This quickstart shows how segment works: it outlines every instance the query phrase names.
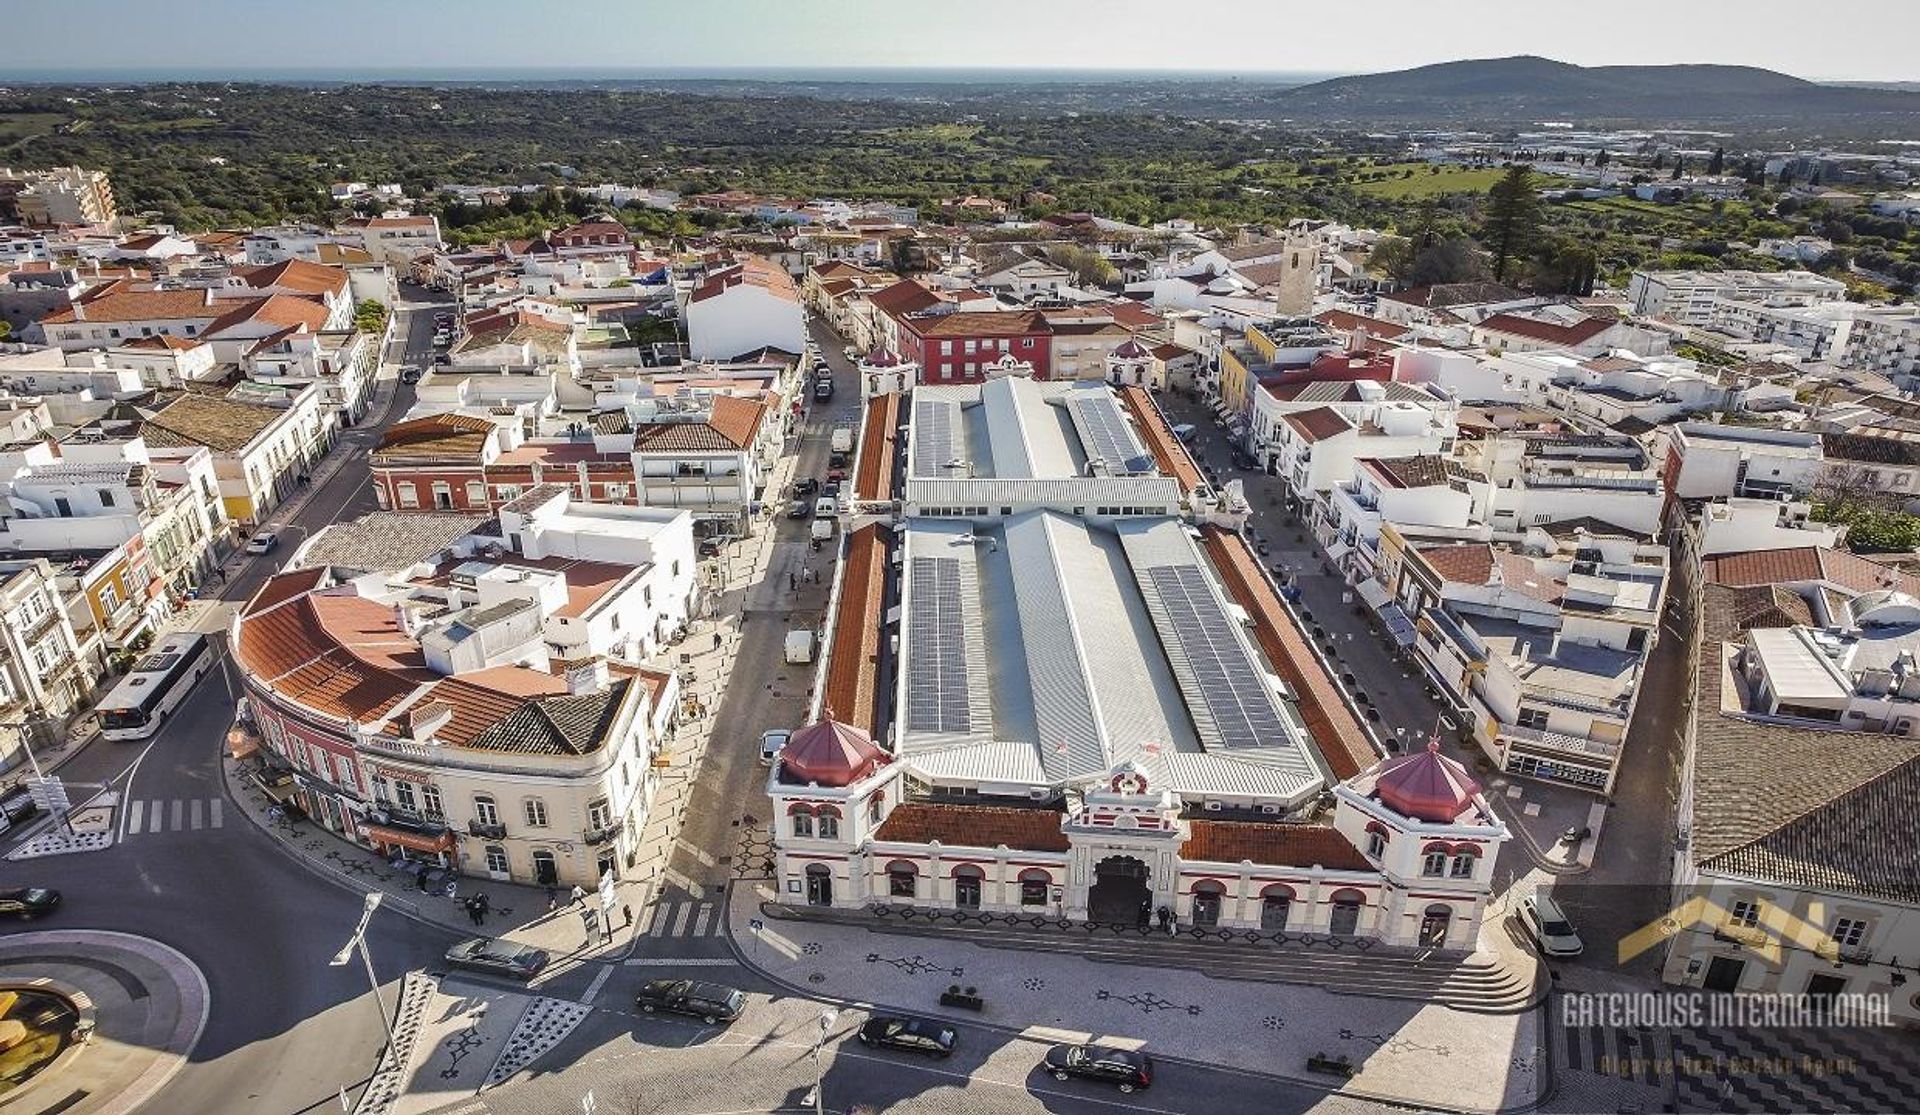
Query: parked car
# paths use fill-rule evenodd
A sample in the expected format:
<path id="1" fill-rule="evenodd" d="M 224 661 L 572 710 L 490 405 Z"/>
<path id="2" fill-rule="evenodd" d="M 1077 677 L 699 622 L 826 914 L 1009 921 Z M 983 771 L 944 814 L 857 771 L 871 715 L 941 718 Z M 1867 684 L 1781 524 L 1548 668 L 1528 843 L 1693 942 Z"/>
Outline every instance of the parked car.
<path id="1" fill-rule="evenodd" d="M 1172 432 L 1176 438 L 1184 442 L 1189 441 L 1197 431 L 1197 427 L 1191 424 L 1177 424 L 1172 427 Z"/>
<path id="2" fill-rule="evenodd" d="M 844 469 L 850 462 L 850 451 L 838 450 L 830 451 L 829 462 L 830 469 Z"/>
<path id="3" fill-rule="evenodd" d="M 25 920 L 30 920 L 57 908 L 62 898 L 59 891 L 48 888 L 33 888 L 29 887 L 0 891 L 0 915 L 10 915 Z"/>
<path id="4" fill-rule="evenodd" d="M 820 481 L 812 477 L 807 477 L 794 481 L 793 492 L 796 497 L 813 497 L 820 489 Z"/>
<path id="5" fill-rule="evenodd" d="M 685 980 L 653 980 L 643 985 L 636 997 L 636 1007 L 644 1013 L 668 1012 L 697 1017 L 709 1025 L 735 1021 L 745 1009 L 745 995 L 737 989 L 718 984 Z"/>
<path id="6" fill-rule="evenodd" d="M 771 765 L 789 740 L 791 734 L 788 730 L 775 730 L 764 731 L 760 740 L 760 760 L 763 765 Z"/>
<path id="7" fill-rule="evenodd" d="M 478 937 L 461 942 L 450 948 L 445 955 L 446 962 L 451 967 L 506 977 L 524 982 L 530 980 L 546 967 L 551 956 L 544 950 L 530 946 L 492 938 Z"/>
<path id="8" fill-rule="evenodd" d="M 837 499 L 841 493 L 842 481 L 838 480 L 830 480 L 818 490 L 820 496 L 833 498 Z"/>
<path id="9" fill-rule="evenodd" d="M 897 1049 L 942 1058 L 952 1056 L 957 1040 L 957 1033 L 953 1027 L 943 1022 L 919 1018 L 895 1016 L 875 1016 L 863 1025 L 856 1035 L 863 1044 L 874 1047 Z"/>
<path id="10" fill-rule="evenodd" d="M 1519 916 L 1522 924 L 1539 945 L 1543 954 L 1558 958 L 1578 957 L 1583 951 L 1583 943 L 1573 926 L 1551 895 L 1540 892 L 1522 899 L 1519 908 Z"/>
<path id="11" fill-rule="evenodd" d="M 806 519 L 812 511 L 812 506 L 807 499 L 796 499 L 790 503 L 787 512 L 787 517 L 791 519 Z"/>
<path id="12" fill-rule="evenodd" d="M 1052 1047 L 1045 1056 L 1043 1068 L 1056 1079 L 1062 1081 L 1077 1077 L 1114 1084 L 1124 1094 L 1149 1087 L 1152 1081 L 1153 1065 L 1151 1057 L 1145 1052 L 1093 1045 L 1063 1044 Z"/>
<path id="13" fill-rule="evenodd" d="M 244 550 L 246 554 L 267 554 L 277 547 L 278 541 L 276 533 L 272 531 L 262 530 L 255 533 L 249 538 L 245 545 Z"/>
<path id="14" fill-rule="evenodd" d="M 815 517 L 831 517 L 837 513 L 837 500 L 830 496 L 822 496 L 815 500 L 814 513 Z"/>
<path id="15" fill-rule="evenodd" d="M 443 352 L 435 354 L 432 361 L 434 365 L 447 365 L 451 363 L 451 359 L 450 354 Z"/>
<path id="16" fill-rule="evenodd" d="M 698 553 L 701 558 L 719 557 L 723 551 L 724 545 L 727 540 L 725 537 L 716 536 L 700 540 L 698 544 Z"/>
<path id="17" fill-rule="evenodd" d="M 0 799 L 0 816 L 4 817 L 8 825 L 16 825 L 28 820 L 38 813 L 38 805 L 27 790 L 23 788 L 18 788 Z"/>
<path id="18" fill-rule="evenodd" d="M 403 384 L 417 384 L 422 377 L 422 372 L 420 368 L 413 366 L 407 366 L 401 372 L 399 378 Z"/>
<path id="19" fill-rule="evenodd" d="M 817 401 L 830 401 L 834 395 L 834 386 L 831 379 L 823 378 L 815 382 L 813 390 L 813 398 Z"/>

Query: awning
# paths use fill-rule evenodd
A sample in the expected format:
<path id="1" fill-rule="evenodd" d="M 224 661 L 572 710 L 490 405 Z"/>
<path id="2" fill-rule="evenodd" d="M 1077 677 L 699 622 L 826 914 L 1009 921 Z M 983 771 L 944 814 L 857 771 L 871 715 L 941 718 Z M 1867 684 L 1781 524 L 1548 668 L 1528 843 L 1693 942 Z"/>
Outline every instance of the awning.
<path id="1" fill-rule="evenodd" d="M 1389 603 L 1377 610 L 1383 621 L 1398 645 L 1405 647 L 1413 644 L 1415 636 L 1414 625 L 1397 603 Z"/>
<path id="2" fill-rule="evenodd" d="M 1385 588 L 1377 581 L 1371 578 L 1364 578 L 1355 583 L 1355 589 L 1368 606 L 1376 611 L 1380 611 L 1384 606 L 1390 603 L 1390 598 Z"/>
<path id="3" fill-rule="evenodd" d="M 366 838 L 378 844 L 397 846 L 428 853 L 437 853 L 451 851 L 454 845 L 454 837 L 451 831 L 444 831 L 437 835 L 428 835 L 364 822 L 361 827 Z"/>
<path id="4" fill-rule="evenodd" d="M 1337 541 L 1326 548 L 1326 556 L 1328 560 L 1337 563 L 1343 557 L 1352 550 L 1352 546 L 1344 542 Z"/>
<path id="5" fill-rule="evenodd" d="M 259 736 L 254 733 L 237 728 L 229 730 L 227 737 L 227 747 L 232 758 L 237 760 L 244 759 L 261 751 L 261 741 Z"/>

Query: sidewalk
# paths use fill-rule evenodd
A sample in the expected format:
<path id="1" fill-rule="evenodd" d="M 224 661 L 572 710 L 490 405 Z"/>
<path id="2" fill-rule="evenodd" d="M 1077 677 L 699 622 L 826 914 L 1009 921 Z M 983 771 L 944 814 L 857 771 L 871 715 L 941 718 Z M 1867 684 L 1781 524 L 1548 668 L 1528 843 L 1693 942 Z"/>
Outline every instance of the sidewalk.
<path id="1" fill-rule="evenodd" d="M 1355 1097 L 1448 1110 L 1491 1112 L 1523 1109 L 1540 1099 L 1546 1080 L 1541 1011 L 1484 1015 L 1403 999 L 1342 995 L 1303 985 L 1233 979 L 1181 968 L 1104 963 L 1074 955 L 1017 953 L 945 938 L 875 932 L 857 926 L 771 918 L 761 905 L 778 898 L 768 885 L 741 880 L 729 892 L 730 927 L 740 959 L 770 979 L 803 994 L 1007 1028 L 1038 1038 L 1142 1046 L 1159 1055 L 1290 1078 Z M 987 1006 L 979 1013 L 941 1007 L 938 996 L 952 985 L 975 989 Z M 1308 1071 L 1307 1059 L 1316 1055 L 1348 1058 L 1357 1070 L 1350 1081 Z"/>

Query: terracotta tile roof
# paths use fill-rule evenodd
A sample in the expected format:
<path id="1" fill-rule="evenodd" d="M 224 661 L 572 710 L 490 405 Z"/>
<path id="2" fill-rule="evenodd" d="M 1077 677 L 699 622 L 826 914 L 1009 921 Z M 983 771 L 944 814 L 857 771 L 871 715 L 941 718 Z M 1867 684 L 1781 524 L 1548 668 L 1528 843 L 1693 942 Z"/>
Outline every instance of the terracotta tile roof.
<path id="1" fill-rule="evenodd" d="M 1727 597 L 1732 620 L 1741 630 L 1814 625 L 1815 619 L 1808 601 L 1787 587 L 1780 585 L 1753 585 L 1728 590 Z"/>
<path id="2" fill-rule="evenodd" d="M 855 498 L 862 501 L 887 501 L 893 498 L 893 480 L 900 420 L 900 395 L 888 393 L 871 397 L 867 402 L 855 478 Z"/>
<path id="3" fill-rule="evenodd" d="M 1495 555 L 1500 569 L 1502 584 L 1508 589 L 1548 604 L 1563 603 L 1566 586 L 1565 581 L 1541 570 L 1532 557 L 1499 549 Z"/>
<path id="4" fill-rule="evenodd" d="M 242 450 L 285 413 L 273 407 L 232 401 L 198 393 L 184 393 L 141 424 L 141 434 L 149 446 L 168 448 L 205 446 L 217 452 L 236 452 Z"/>
<path id="5" fill-rule="evenodd" d="M 1157 404 L 1146 389 L 1128 384 L 1119 389 L 1120 398 L 1134 418 L 1138 430 L 1155 459 L 1156 465 L 1162 473 L 1175 478 L 1184 493 L 1205 486 L 1206 481 L 1187 449 L 1172 432 Z"/>
<path id="6" fill-rule="evenodd" d="M 1492 282 L 1477 281 L 1416 287 L 1403 291 L 1379 295 L 1383 299 L 1426 309 L 1443 309 L 1453 306 L 1517 301 L 1527 297 L 1523 292 Z"/>
<path id="7" fill-rule="evenodd" d="M 949 338 L 1013 336 L 1048 333 L 1044 317 L 1037 310 L 1010 311 L 955 312 L 944 314 L 906 317 L 900 320 L 901 326 L 919 336 Z"/>
<path id="8" fill-rule="evenodd" d="M 1108 303 L 1105 306 L 1115 321 L 1132 329 L 1147 328 L 1163 324 L 1163 319 L 1160 314 L 1135 302 L 1122 300 Z M 1169 358 L 1156 348 L 1155 355 L 1165 359 Z M 1180 353 L 1190 351 L 1178 346 L 1170 346 L 1179 349 Z"/>
<path id="9" fill-rule="evenodd" d="M 349 279 L 344 270 L 300 259 L 289 259 L 279 263 L 259 267 L 235 268 L 234 273 L 250 286 L 259 289 L 271 287 L 313 295 L 339 294 L 348 287 Z"/>
<path id="10" fill-rule="evenodd" d="M 1834 434 L 1822 434 L 1823 453 L 1827 458 L 1865 463 L 1905 466 L 1920 465 L 1920 442 L 1903 438 L 1878 437 L 1858 434 Z"/>
<path id="11" fill-rule="evenodd" d="M 311 568 L 270 577 L 243 607 L 242 614 L 249 615 L 310 591 L 316 587 L 326 574 L 325 568 Z"/>
<path id="12" fill-rule="evenodd" d="M 873 523 L 849 533 L 838 606 L 834 619 L 823 705 L 833 718 L 873 734 L 876 728 L 879 661 L 884 643 L 884 631 L 880 619 L 885 597 L 886 543 L 879 523 Z"/>
<path id="13" fill-rule="evenodd" d="M 1415 547 L 1416 551 L 1442 581 L 1470 585 L 1485 585 L 1491 582 L 1496 562 L 1493 547 L 1485 543 L 1437 544 Z"/>
<path id="14" fill-rule="evenodd" d="M 1829 582 L 1861 594 L 1890 586 L 1920 596 L 1920 579 L 1880 563 L 1843 551 L 1808 546 L 1776 550 L 1745 551 L 1709 557 L 1702 561 L 1703 582 L 1733 587 L 1814 582 Z"/>
<path id="15" fill-rule="evenodd" d="M 1920 794 L 1920 740 L 1876 733 L 1832 731 L 1763 723 L 1721 712 L 1723 679 L 1722 644 L 1740 637 L 1736 590 L 1709 583 L 1702 592 L 1702 631 L 1697 672 L 1694 784 L 1694 826 L 1688 851 L 1698 866 L 1803 886 L 1889 898 L 1908 903 L 1920 901 L 1920 857 L 1912 840 L 1886 839 L 1885 833 L 1910 830 L 1912 803 Z"/>
<path id="16" fill-rule="evenodd" d="M 760 256 L 749 256 L 733 267 L 711 273 L 689 296 L 689 301 L 696 303 L 705 301 L 737 286 L 749 285 L 761 288 L 776 296 L 792 301 L 798 301 L 798 290 L 786 270 Z"/>
<path id="17" fill-rule="evenodd" d="M 283 697 L 327 715 L 366 723 L 379 720 L 421 685 L 435 679 L 415 641 L 399 630 L 393 609 L 355 595 L 324 591 L 297 594 L 267 606 L 262 601 L 290 590 L 276 578 L 263 585 L 241 622 L 236 657 L 242 669 Z M 307 585 L 309 573 L 287 574 Z"/>
<path id="18" fill-rule="evenodd" d="M 324 329 L 330 315 L 326 305 L 302 295 L 274 294 L 264 297 L 235 300 L 223 299 L 215 305 L 231 307 L 201 330 L 203 336 L 215 336 L 242 324 L 261 323 L 280 329 L 299 327 L 315 332 Z"/>
<path id="19" fill-rule="evenodd" d="M 923 284 L 912 280 L 903 279 L 870 295 L 868 301 L 875 310 L 897 317 L 925 310 L 941 303 L 942 299 Z"/>
<path id="20" fill-rule="evenodd" d="M 1443 485 L 1447 482 L 1446 460 L 1438 455 L 1425 454 L 1407 457 L 1363 459 L 1360 463 L 1372 469 L 1376 475 L 1390 487 L 1406 489 Z"/>
<path id="21" fill-rule="evenodd" d="M 169 334 L 159 334 L 154 336 L 138 338 L 127 343 L 128 348 L 145 348 L 179 351 L 187 351 L 200 347 L 204 342 L 195 339 L 176 337 Z"/>
<path id="22" fill-rule="evenodd" d="M 1362 726 L 1347 707 L 1333 681 L 1314 656 L 1307 638 L 1281 603 L 1244 539 L 1210 525 L 1202 528 L 1202 542 L 1228 590 L 1253 621 L 1255 637 L 1267 659 L 1292 693 L 1302 720 L 1328 766 L 1339 779 L 1349 778 L 1374 764 L 1378 757 Z"/>
<path id="23" fill-rule="evenodd" d="M 638 452 L 718 451 L 745 449 L 754 443 L 767 407 L 764 399 L 730 395 L 715 397 L 710 415 L 706 422 L 647 423 L 636 426 L 634 448 Z"/>
<path id="24" fill-rule="evenodd" d="M 1333 409 L 1322 406 L 1310 410 L 1285 415 L 1284 420 L 1309 444 L 1350 431 L 1355 428 L 1352 422 Z"/>
<path id="25" fill-rule="evenodd" d="M 81 322 L 115 323 L 134 321 L 166 321 L 173 320 L 210 321 L 226 311 L 224 304 L 213 301 L 207 290 L 132 290 L 117 281 L 98 293 L 91 292 L 73 306 L 61 309 L 47 315 L 42 319 L 43 325 Z"/>
<path id="26" fill-rule="evenodd" d="M 1363 329 L 1373 338 L 1383 341 L 1402 336 L 1409 331 L 1407 326 L 1382 319 L 1335 309 L 1314 316 L 1313 320 L 1317 323 L 1343 333 L 1353 333 Z"/>
<path id="27" fill-rule="evenodd" d="M 991 849 L 1002 845 L 1018 850 L 1064 853 L 1071 847 L 1061 828 L 1063 812 L 1052 809 L 904 802 L 898 804 L 873 834 L 876 841 L 922 844 L 937 840 L 944 846 Z"/>
<path id="28" fill-rule="evenodd" d="M 479 462 L 485 445 L 496 429 L 495 424 L 487 419 L 451 413 L 432 415 L 395 424 L 386 430 L 375 452 L 381 460 L 413 458 L 440 458 L 457 457 Z"/>
<path id="29" fill-rule="evenodd" d="M 1548 343 L 1569 346 L 1581 344 L 1605 332 L 1619 322 L 1606 318 L 1587 318 L 1570 326 L 1511 313 L 1500 313 L 1483 320 L 1477 328 L 1482 330 L 1523 337 Z"/>
<path id="30" fill-rule="evenodd" d="M 1220 255 L 1228 261 L 1237 263 L 1241 261 L 1282 254 L 1287 250 L 1287 242 L 1279 239 L 1267 239 L 1232 245 L 1218 249 Z"/>
<path id="31" fill-rule="evenodd" d="M 1190 834 L 1179 850 L 1183 864 L 1198 861 L 1233 864 L 1245 861 L 1269 866 L 1320 867 L 1336 870 L 1371 871 L 1375 868 L 1351 842 L 1331 826 L 1242 821 L 1216 821 L 1196 819 L 1190 822 Z"/>
<path id="32" fill-rule="evenodd" d="M 630 678 L 612 680 L 605 690 L 577 695 L 561 695 L 522 701 L 512 712 L 488 725 L 466 744 L 470 748 L 528 754 L 586 755 L 603 748 L 633 682 Z"/>

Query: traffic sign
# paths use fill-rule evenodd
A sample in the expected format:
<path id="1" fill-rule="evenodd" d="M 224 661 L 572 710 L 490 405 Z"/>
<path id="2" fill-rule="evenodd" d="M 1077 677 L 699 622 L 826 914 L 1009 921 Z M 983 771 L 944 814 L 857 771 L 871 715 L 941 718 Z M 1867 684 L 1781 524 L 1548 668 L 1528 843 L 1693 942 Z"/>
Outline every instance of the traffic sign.
<path id="1" fill-rule="evenodd" d="M 610 871 L 601 876 L 598 886 L 598 891 L 601 908 L 610 913 L 616 904 L 616 898 L 614 886 L 615 880 Z"/>
<path id="2" fill-rule="evenodd" d="M 30 796 L 37 806 L 46 813 L 64 812 L 70 808 L 70 802 L 64 785 L 58 777 L 34 777 L 27 780 Z"/>

